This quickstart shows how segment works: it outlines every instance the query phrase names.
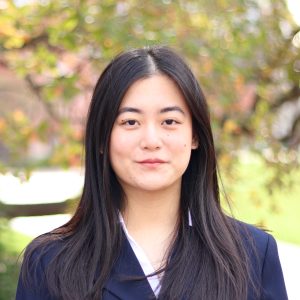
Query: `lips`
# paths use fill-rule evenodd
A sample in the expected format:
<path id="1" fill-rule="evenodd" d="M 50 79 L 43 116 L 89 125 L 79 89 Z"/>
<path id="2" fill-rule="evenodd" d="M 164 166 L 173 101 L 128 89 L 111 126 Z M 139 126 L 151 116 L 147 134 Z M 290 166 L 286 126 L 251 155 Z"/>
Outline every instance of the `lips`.
<path id="1" fill-rule="evenodd" d="M 146 164 L 157 164 L 164 163 L 166 162 L 160 159 L 155 158 L 153 159 L 148 159 L 140 161 L 139 162 L 139 163 Z"/>
<path id="2" fill-rule="evenodd" d="M 152 169 L 155 169 L 160 166 L 166 163 L 166 161 L 159 159 L 156 158 L 152 159 L 146 159 L 138 162 L 141 166 Z"/>

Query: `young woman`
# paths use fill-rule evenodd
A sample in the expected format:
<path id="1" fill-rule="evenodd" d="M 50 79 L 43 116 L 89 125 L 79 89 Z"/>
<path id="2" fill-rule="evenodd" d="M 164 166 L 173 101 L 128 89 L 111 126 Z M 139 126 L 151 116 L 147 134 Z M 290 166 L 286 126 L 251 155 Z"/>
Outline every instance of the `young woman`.
<path id="1" fill-rule="evenodd" d="M 96 84 L 90 107 L 86 130 L 85 145 L 85 180 L 82 198 L 72 219 L 62 227 L 36 238 L 26 249 L 17 291 L 17 300 L 58 299 L 129 299 L 133 300 L 154 299 L 203 299 L 210 300 L 273 299 L 283 300 L 287 297 L 275 240 L 267 233 L 226 216 L 223 212 L 220 204 L 215 151 L 207 104 L 196 78 L 182 59 L 167 47 L 153 47 L 129 51 L 119 55 L 107 66 Z"/>

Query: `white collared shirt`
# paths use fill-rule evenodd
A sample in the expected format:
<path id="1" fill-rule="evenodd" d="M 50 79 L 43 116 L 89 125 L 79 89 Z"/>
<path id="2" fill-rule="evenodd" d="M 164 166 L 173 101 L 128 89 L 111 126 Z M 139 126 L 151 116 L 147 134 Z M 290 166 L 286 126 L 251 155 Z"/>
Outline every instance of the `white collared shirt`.
<path id="1" fill-rule="evenodd" d="M 142 249 L 134 239 L 129 233 L 126 227 L 126 225 L 122 216 L 120 212 L 119 215 L 119 219 L 126 236 L 131 247 L 134 252 L 136 257 L 139 262 L 142 269 L 145 275 L 146 276 L 147 276 L 155 272 L 155 270 L 143 249 Z M 152 275 L 154 276 L 147 277 L 147 279 L 153 291 L 157 298 L 160 291 L 161 286 L 160 285 L 160 281 L 158 275 Z M 192 221 L 190 213 L 188 210 L 189 226 L 192 226 Z"/>

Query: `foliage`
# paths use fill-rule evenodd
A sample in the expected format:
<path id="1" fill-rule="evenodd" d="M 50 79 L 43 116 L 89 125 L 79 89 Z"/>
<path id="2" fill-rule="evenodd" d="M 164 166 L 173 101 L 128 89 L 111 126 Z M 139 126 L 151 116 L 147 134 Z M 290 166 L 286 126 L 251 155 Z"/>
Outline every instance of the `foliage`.
<path id="1" fill-rule="evenodd" d="M 0 221 L 0 300 L 9 300 L 15 299 L 15 294 L 20 262 L 19 259 L 19 254 L 28 243 L 30 239 L 29 238 L 11 230 L 8 225 L 6 220 L 1 218 Z"/>
<path id="2" fill-rule="evenodd" d="M 291 130 L 279 137 L 273 133 L 280 110 L 284 103 L 290 102 L 295 104 L 299 96 L 300 32 L 289 13 L 284 0 L 272 1 L 245 0 L 183 1 L 160 0 L 139 2 L 135 0 L 121 1 L 114 0 L 62 1 L 41 0 L 37 1 L 5 1 L 1 2 L 0 25 L 0 63 L 24 79 L 35 100 L 43 106 L 46 116 L 37 122 L 34 116 L 29 117 L 20 109 L 0 114 L 0 133 L 3 137 L 2 142 L 9 151 L 8 157 L 2 164 L 18 167 L 40 165 L 71 166 L 81 164 L 82 146 L 85 110 L 72 111 L 80 99 L 87 106 L 92 89 L 98 76 L 105 65 L 113 56 L 125 49 L 155 44 L 163 44 L 172 46 L 185 56 L 199 79 L 207 96 L 211 109 L 213 126 L 221 165 L 229 171 L 233 161 L 239 154 L 240 149 L 256 152 L 264 158 L 272 168 L 279 168 L 284 162 L 285 170 L 299 163 L 299 116 L 292 120 Z M 51 145 L 51 150 L 46 157 L 38 162 L 28 159 L 26 154 L 31 143 L 37 141 Z"/>

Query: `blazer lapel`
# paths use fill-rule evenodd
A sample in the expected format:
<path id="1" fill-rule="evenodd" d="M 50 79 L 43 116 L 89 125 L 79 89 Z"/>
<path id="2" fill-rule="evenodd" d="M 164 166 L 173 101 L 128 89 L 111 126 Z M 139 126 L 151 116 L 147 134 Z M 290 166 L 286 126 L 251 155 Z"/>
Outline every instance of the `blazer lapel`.
<path id="1" fill-rule="evenodd" d="M 113 268 L 110 276 L 105 286 L 105 288 L 109 293 L 114 295 L 116 299 L 128 300 L 137 299 L 141 300 L 156 299 L 155 295 L 147 279 L 147 278 L 135 280 L 130 278 L 144 277 L 145 275 L 130 245 L 125 235 L 123 235 L 123 243 L 120 255 Z M 110 297 L 106 297 L 104 292 L 104 300 L 112 298 Z"/>

